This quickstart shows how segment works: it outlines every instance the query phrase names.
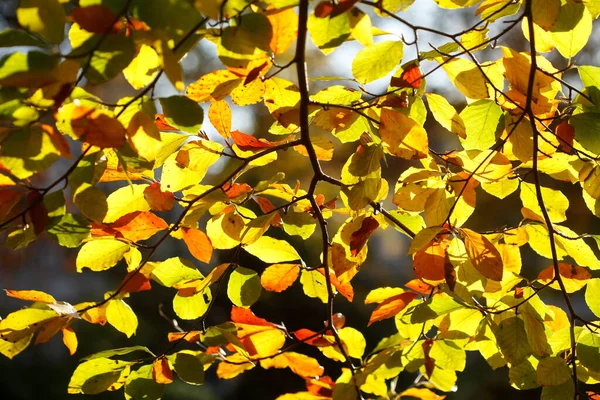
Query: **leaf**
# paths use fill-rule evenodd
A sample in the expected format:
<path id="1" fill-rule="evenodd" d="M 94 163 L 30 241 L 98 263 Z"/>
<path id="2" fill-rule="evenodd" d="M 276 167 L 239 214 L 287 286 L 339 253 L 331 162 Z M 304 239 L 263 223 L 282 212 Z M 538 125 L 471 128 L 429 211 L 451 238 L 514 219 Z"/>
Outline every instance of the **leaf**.
<path id="1" fill-rule="evenodd" d="M 82 242 L 84 240 L 88 238 L 90 234 L 90 223 L 84 218 L 79 215 L 73 214 L 66 214 L 61 217 L 55 217 L 50 219 L 47 226 L 46 231 L 48 235 L 58 242 L 62 247 L 74 248 L 79 246 Z"/>
<path id="2" fill-rule="evenodd" d="M 179 257 L 173 257 L 159 263 L 154 263 L 156 264 L 152 270 L 151 275 L 152 278 L 162 285 L 167 287 L 171 287 L 179 282 L 183 281 L 203 278 L 202 274 L 198 271 L 192 263 Z"/>
<path id="3" fill-rule="evenodd" d="M 257 301 L 261 293 L 261 284 L 257 273 L 253 270 L 241 267 L 238 266 L 230 275 L 227 290 L 227 294 L 232 303 L 239 307 L 249 307 Z"/>
<path id="4" fill-rule="evenodd" d="M 57 0 L 21 0 L 16 11 L 16 15 L 20 26 L 25 28 L 32 32 L 40 35 L 49 41 L 55 44 L 60 44 L 64 36 L 64 25 L 66 21 L 66 14 L 63 5 Z"/>
<path id="5" fill-rule="evenodd" d="M 571 379 L 571 371 L 564 359 L 557 357 L 548 357 L 540 360 L 536 371 L 537 375 L 537 383 L 542 386 L 557 386 Z"/>
<path id="6" fill-rule="evenodd" d="M 449 104 L 445 98 L 437 94 L 431 93 L 425 93 L 429 107 L 436 121 L 446 129 L 456 134 L 464 140 L 466 137 L 466 128 L 461 116 L 457 112 L 453 106 Z"/>
<path id="7" fill-rule="evenodd" d="M 101 239 L 91 241 L 84 244 L 77 255 L 76 266 L 78 272 L 82 272 L 83 268 L 88 268 L 96 272 L 109 269 L 116 265 L 123 257 L 126 251 L 131 247 L 127 244 L 113 239 Z"/>
<path id="8" fill-rule="evenodd" d="M 213 126 L 217 131 L 223 138 L 228 139 L 231 135 L 232 117 L 231 110 L 229 106 L 225 100 L 220 100 L 212 102 L 209 108 L 208 115 L 210 121 Z"/>
<path id="9" fill-rule="evenodd" d="M 552 222 L 562 222 L 566 220 L 566 214 L 569 204 L 568 198 L 564 194 L 559 191 L 544 187 L 541 187 L 541 192 L 544 205 Z M 522 182 L 520 196 L 523 203 L 523 206 L 531 210 L 540 216 L 542 216 L 542 212 L 538 202 L 536 186 L 533 184 Z"/>
<path id="10" fill-rule="evenodd" d="M 150 212 L 143 212 L 137 211 L 123 216 L 110 225 L 111 228 L 120 233 L 125 238 L 134 242 L 148 239 L 158 232 L 159 232 L 168 228 L 167 222 Z"/>
<path id="11" fill-rule="evenodd" d="M 158 358 L 153 362 L 152 369 L 152 376 L 155 382 L 159 384 L 168 384 L 173 382 L 173 374 L 168 362 L 167 358 Z"/>
<path id="12" fill-rule="evenodd" d="M 289 368 L 296 374 L 302 377 L 311 378 L 322 376 L 324 372 L 323 368 L 316 359 L 297 352 L 288 351 L 269 359 L 261 360 L 260 363 L 261 367 L 265 369 L 274 368 Z"/>
<path id="13" fill-rule="evenodd" d="M 144 212 L 150 210 L 150 206 L 145 199 L 145 189 L 150 185 L 144 184 L 135 184 L 115 190 L 107 198 L 108 211 L 103 221 L 105 223 L 109 223 L 114 222 L 124 215 L 138 211 Z"/>
<path id="14" fill-rule="evenodd" d="M 187 246 L 190 252 L 194 257 L 203 262 L 209 264 L 211 259 L 213 248 L 210 240 L 205 233 L 200 230 L 192 228 L 182 227 L 182 233 L 183 239 Z"/>
<path id="15" fill-rule="evenodd" d="M 124 146 L 126 132 L 121 123 L 105 111 L 99 110 L 86 106 L 79 106 L 73 109 L 71 116 L 71 126 L 74 134 L 82 140 L 92 145 L 102 148 L 118 148 Z"/>
<path id="16" fill-rule="evenodd" d="M 401 112 L 386 108 L 383 108 L 381 112 L 381 121 L 379 131 L 382 141 L 388 145 L 387 150 L 393 155 L 407 159 L 414 159 L 425 158 L 428 153 L 428 140 L 427 133 L 421 126 Z"/>
<path id="17" fill-rule="evenodd" d="M 78 366 L 74 372 L 68 385 L 68 394 L 75 394 L 81 393 L 86 394 L 97 394 L 107 390 L 114 384 L 129 374 L 129 368 L 134 363 L 120 360 L 114 360 L 107 358 L 97 358 L 91 360 L 85 361 Z"/>
<path id="18" fill-rule="evenodd" d="M 502 114 L 502 110 L 494 101 L 488 100 L 480 100 L 470 104 L 459 114 L 466 128 L 466 138 L 460 142 L 465 150 L 477 149 L 481 150 L 489 148 L 496 142 L 496 137 L 495 133 Z"/>
<path id="19" fill-rule="evenodd" d="M 294 10 L 292 8 L 273 13 L 268 14 L 267 17 L 272 28 L 272 37 L 269 46 L 272 51 L 276 54 L 281 54 L 288 50 L 295 41 L 297 36 L 298 24 L 298 18 Z"/>
<path id="20" fill-rule="evenodd" d="M 449 60 L 444 59 L 443 62 L 445 62 L 442 66 L 449 78 L 457 89 L 465 96 L 472 99 L 485 99 L 489 98 L 488 87 L 484 76 L 474 63 L 468 60 L 460 58 L 453 58 Z M 439 62 L 442 62 L 442 59 L 435 59 Z M 465 122 L 465 127 L 469 124 Z"/>
<path id="21" fill-rule="evenodd" d="M 494 245 L 484 236 L 468 229 L 462 229 L 466 251 L 473 265 L 481 274 L 490 279 L 497 281 L 501 281 L 503 276 L 503 263 L 501 255 Z"/>
<path id="22" fill-rule="evenodd" d="M 78 346 L 78 342 L 77 337 L 74 331 L 71 327 L 66 327 L 61 330 L 61 331 L 63 335 L 63 342 L 69 351 L 69 354 L 72 355 L 76 352 Z"/>
<path id="23" fill-rule="evenodd" d="M 532 10 L 533 22 L 542 28 L 547 31 L 551 29 L 558 17 L 561 10 L 561 4 L 560 0 L 532 0 Z"/>
<path id="24" fill-rule="evenodd" d="M 128 304 L 127 304 L 122 300 L 109 300 L 106 310 L 106 316 L 108 323 L 112 325 L 114 328 L 123 333 L 128 337 L 131 337 L 136 332 L 138 325 L 138 320 L 136 315 Z"/>
<path id="25" fill-rule="evenodd" d="M 559 268 L 559 272 L 567 293 L 572 293 L 583 288 L 586 284 L 590 283 L 591 274 L 585 269 L 581 267 L 565 263 L 558 263 Z M 554 266 L 552 265 L 541 271 L 538 275 L 538 280 L 545 284 L 550 282 L 555 276 L 554 270 Z M 557 290 L 561 290 L 558 282 L 554 282 L 549 286 Z"/>
<path id="26" fill-rule="evenodd" d="M 588 281 L 585 295 L 585 299 L 586 303 L 590 309 L 596 316 L 600 318 L 600 299 L 597 295 L 598 291 L 600 288 L 600 278 L 593 278 Z"/>
<path id="27" fill-rule="evenodd" d="M 288 242 L 266 236 L 261 236 L 258 240 L 251 244 L 244 247 L 246 251 L 258 258 L 265 263 L 279 263 L 289 261 L 295 261 L 301 259 L 297 252 Z"/>
<path id="28" fill-rule="evenodd" d="M 10 297 L 28 301 L 48 303 L 53 303 L 56 301 L 53 296 L 44 292 L 39 291 L 35 290 L 11 290 L 5 289 L 6 295 Z"/>
<path id="29" fill-rule="evenodd" d="M 572 2 L 568 2 L 560 6 L 560 12 L 551 30 L 554 43 L 556 48 L 563 57 L 569 59 L 575 56 L 586 44 L 592 31 L 592 17 L 584 4 Z"/>
<path id="30" fill-rule="evenodd" d="M 402 41 L 385 41 L 368 46 L 359 52 L 354 59 L 352 63 L 352 75 L 362 84 L 366 84 L 384 77 L 400 64 L 403 54 L 404 45 Z"/>
<path id="31" fill-rule="evenodd" d="M 379 224 L 375 218 L 371 216 L 362 219 L 360 228 L 356 231 L 351 234 L 350 241 L 350 252 L 352 256 L 356 256 L 362 249 L 365 245 L 371 235 L 379 226 Z"/>
<path id="32" fill-rule="evenodd" d="M 152 373 L 152 364 L 148 365 L 145 365 L 130 374 L 125 381 L 124 390 L 126 400 L 140 399 L 155 400 L 161 400 L 164 389 L 164 385 L 159 384 L 154 381 Z"/>
<path id="33" fill-rule="evenodd" d="M 496 329 L 493 331 L 499 346 L 503 354 L 507 361 L 514 365 L 524 361 L 532 354 L 532 350 L 527 339 L 524 323 L 519 317 L 510 317 L 500 322 Z"/>
<path id="34" fill-rule="evenodd" d="M 241 84 L 242 80 L 238 76 L 227 70 L 215 70 L 203 76 L 197 81 L 188 86 L 186 90 L 186 96 L 196 102 L 217 101 L 222 100 L 230 94 L 232 90 Z"/>
<path id="35" fill-rule="evenodd" d="M 183 131 L 189 133 L 194 134 L 198 133 L 202 125 L 204 117 L 203 110 L 197 103 L 184 96 L 170 96 L 172 97 L 162 98 L 159 99 L 164 112 L 166 121 L 171 125 L 178 128 Z"/>
<path id="36" fill-rule="evenodd" d="M 101 35 L 108 34 L 118 34 L 123 27 L 123 25 L 117 16 L 107 7 L 97 4 L 99 5 L 91 5 L 83 7 L 78 7 L 72 10 L 71 14 L 75 22 L 83 29 L 89 32 Z"/>
<path id="37" fill-rule="evenodd" d="M 261 275 L 261 285 L 265 290 L 277 292 L 282 292 L 291 286 L 297 279 L 299 275 L 300 269 L 297 264 L 274 264 L 267 267 Z"/>
<path id="38" fill-rule="evenodd" d="M 128 66 L 123 71 L 125 78 L 134 89 L 138 90 L 151 83 L 155 77 L 161 65 L 161 61 L 159 56 L 154 48 L 146 44 L 142 44 L 139 49 L 137 54 Z"/>
<path id="39" fill-rule="evenodd" d="M 343 13 L 337 16 L 320 18 L 313 12 L 308 19 L 308 30 L 313 43 L 326 55 L 333 51 L 342 44 L 351 33 L 350 22 L 347 14 Z"/>
<path id="40" fill-rule="evenodd" d="M 416 293 L 408 292 L 404 292 L 387 298 L 380 303 L 371 314 L 367 327 L 376 322 L 384 319 L 391 318 L 402 311 L 410 302 L 418 296 Z"/>
<path id="41" fill-rule="evenodd" d="M 202 317 L 207 312 L 212 300 L 212 294 L 209 288 L 191 295 L 186 295 L 184 296 L 179 293 L 176 295 L 173 301 L 173 308 L 178 317 L 188 320 L 196 319 Z"/>
<path id="42" fill-rule="evenodd" d="M 276 144 L 274 143 L 263 140 L 258 139 L 250 135 L 248 135 L 236 130 L 236 131 L 231 132 L 231 136 L 236 145 L 242 150 L 248 151 L 249 150 L 255 150 L 268 148 L 272 147 Z"/>
<path id="43" fill-rule="evenodd" d="M 183 350 L 176 353 L 173 362 L 173 366 L 179 378 L 188 384 L 199 385 L 204 382 L 204 366 L 200 354 L 187 350 Z"/>
<path id="44" fill-rule="evenodd" d="M 152 184 L 144 188 L 144 198 L 150 207 L 154 211 L 168 211 L 172 209 L 174 205 L 175 201 L 174 196 L 171 192 L 163 192 L 160 188 L 160 184 L 156 183 L 152 183 Z"/>

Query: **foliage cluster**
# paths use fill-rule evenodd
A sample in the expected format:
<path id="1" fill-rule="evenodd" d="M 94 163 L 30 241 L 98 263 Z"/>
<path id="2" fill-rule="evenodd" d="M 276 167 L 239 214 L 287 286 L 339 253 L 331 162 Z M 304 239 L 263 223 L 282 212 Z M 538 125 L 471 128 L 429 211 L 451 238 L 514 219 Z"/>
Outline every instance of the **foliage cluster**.
<path id="1" fill-rule="evenodd" d="M 165 332 L 171 345 L 157 355 L 142 345 L 109 350 L 84 357 L 71 378 L 67 392 L 89 394 L 123 389 L 126 399 L 159 399 L 175 377 L 192 385 L 203 384 L 205 369 L 216 368 L 217 377 L 228 380 L 254 368 L 288 368 L 306 383 L 306 392 L 281 394 L 280 400 L 443 398 L 442 392 L 451 392 L 470 352 L 480 353 L 493 369 L 508 367 L 511 386 L 523 390 L 541 387 L 543 399 L 600 398 L 588 385 L 600 383 L 600 323 L 585 319 L 572 297 L 581 290 L 588 308 L 600 319 L 600 278 L 593 276 L 600 263 L 591 246 L 600 237 L 567 228 L 568 199 L 557 187 L 558 183 L 577 185 L 591 216 L 600 216 L 600 67 L 574 64 L 573 59 L 587 43 L 600 9 L 599 0 L 434 0 L 443 9 L 469 8 L 480 20 L 462 32 L 448 33 L 411 23 L 402 15 L 416 0 L 259 0 L 21 0 L 16 13 L 19 28 L 0 31 L 0 47 L 10 48 L 0 60 L 0 225 L 7 247 L 19 251 L 44 234 L 66 248 L 77 248 L 76 272 L 123 268 L 123 282 L 101 298 L 70 304 L 38 290 L 6 290 L 7 295 L 29 303 L 0 320 L 0 353 L 9 358 L 60 333 L 71 355 L 77 351 L 76 324 L 107 324 L 131 338 L 139 321 L 126 299 L 157 284 L 174 289 L 173 309 L 179 320 L 193 321 L 193 329 Z M 355 298 L 352 282 L 367 257 L 369 236 L 380 229 L 398 230 L 409 237 L 414 278 L 402 287 L 376 287 L 364 298 Z M 250 311 L 263 291 L 280 292 L 300 284 L 306 296 L 323 303 L 322 329 L 288 331 L 284 321 L 271 323 Z M 479 197 L 485 193 L 501 200 L 518 195 L 523 208 L 511 211 L 518 223 L 479 233 L 468 226 Z M 307 76 L 316 66 L 306 64 L 308 39 L 326 56 L 349 40 L 364 46 L 352 59 L 352 78 Z M 367 345 L 361 329 L 336 311 L 336 301 L 374 304 L 369 325 L 393 317 L 398 333 Z M 207 43 L 223 65 L 185 86 L 180 60 L 201 42 Z M 265 106 L 273 120 L 267 134 L 235 131 L 232 108 Z M 445 97 L 425 89 L 428 76 L 444 73 L 467 103 L 460 113 Z M 301 181 L 268 168 L 296 152 L 304 157 L 312 178 Z M 137 92 L 112 104 L 94 94 L 94 87 L 122 78 Z M 456 136 L 457 147 L 434 151 L 424 122 L 434 122 Z M 232 304 L 230 320 L 211 327 L 204 324 L 216 297 L 226 293 Z M 521 275 L 523 248 L 530 248 L 549 265 L 532 280 Z M 168 240 L 183 240 L 190 253 L 160 261 L 154 254 Z M 311 347 L 343 366 L 341 376 L 330 376 L 317 358 L 302 353 Z M 355 149 L 334 174 L 324 171 L 342 142 Z M 382 177 L 392 157 L 415 161 L 390 182 Z M 415 34 L 408 40 L 375 27 L 385 17 Z M 293 243 L 319 236 L 320 245 L 303 260 Z M 160 77 L 166 77 L 180 94 L 157 98 L 154 92 Z M 508 34 L 521 34 L 529 41 L 525 52 L 504 45 Z M 42 176 L 63 157 L 71 164 L 49 183 Z M 538 295 L 552 290 L 562 294 L 564 308 L 546 304 Z M 239 262 L 242 251 L 269 265 L 262 272 Z M 396 388 L 396 378 L 405 371 L 419 374 L 412 387 Z M 425 46 L 418 33 L 426 32 L 447 40 L 441 47 Z M 370 93 L 364 85 L 385 78 L 390 82 L 384 93 Z M 264 169 L 272 178 L 254 183 L 247 171 Z M 221 136 L 210 140 L 200 129 L 209 122 Z M 331 218 L 344 219 L 337 232 L 327 225 Z M 403 56 L 410 46 L 416 51 L 414 60 Z M 215 249 L 226 262 L 214 266 Z M 295 80 L 281 77 L 295 69 Z M 215 183 L 204 178 L 211 169 Z M 557 67 L 544 56 L 552 53 Z M 326 88 L 310 89 L 314 82 Z"/>

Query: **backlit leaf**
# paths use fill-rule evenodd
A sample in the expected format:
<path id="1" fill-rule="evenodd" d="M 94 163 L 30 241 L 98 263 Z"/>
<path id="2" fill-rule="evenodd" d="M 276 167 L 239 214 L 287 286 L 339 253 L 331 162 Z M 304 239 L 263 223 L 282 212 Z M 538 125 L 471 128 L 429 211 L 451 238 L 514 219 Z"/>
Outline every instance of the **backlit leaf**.
<path id="1" fill-rule="evenodd" d="M 402 59 L 404 45 L 402 41 L 386 41 L 371 45 L 362 50 L 357 54 L 352 63 L 352 72 L 354 77 L 362 84 L 366 84 L 383 77 L 392 71 L 395 67 L 399 65 Z"/>

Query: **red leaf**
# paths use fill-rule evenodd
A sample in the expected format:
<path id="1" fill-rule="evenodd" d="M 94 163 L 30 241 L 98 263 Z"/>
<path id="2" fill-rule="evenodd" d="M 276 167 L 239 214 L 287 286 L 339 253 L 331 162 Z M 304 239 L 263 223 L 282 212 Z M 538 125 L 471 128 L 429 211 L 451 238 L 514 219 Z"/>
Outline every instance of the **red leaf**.
<path id="1" fill-rule="evenodd" d="M 405 287 L 423 295 L 429 295 L 434 287 L 435 286 L 429 285 L 431 284 L 426 283 L 419 279 L 413 279 L 404 285 Z"/>
<path id="2" fill-rule="evenodd" d="M 400 77 L 391 77 L 391 86 L 404 88 L 408 88 L 417 89 L 421 87 L 422 83 L 422 73 L 419 67 L 416 63 L 412 63 L 412 64 L 405 66 L 403 71 Z"/>
<path id="3" fill-rule="evenodd" d="M 323 1 L 317 5 L 314 11 L 314 15 L 318 18 L 322 18 L 329 17 L 333 11 L 334 9 L 334 5 L 328 1 Z"/>
<path id="4" fill-rule="evenodd" d="M 173 193 L 166 191 L 162 192 L 160 188 L 160 184 L 155 182 L 149 186 L 144 189 L 144 197 L 150 206 L 152 210 L 157 211 L 168 211 L 172 209 L 174 205 L 175 199 Z"/>
<path id="5" fill-rule="evenodd" d="M 131 293 L 151 290 L 151 284 L 149 280 L 142 274 L 136 271 L 132 271 L 124 278 L 123 282 L 126 282 L 122 288 L 120 293 Z"/>
<path id="6" fill-rule="evenodd" d="M 316 334 L 318 333 L 308 329 L 303 328 L 293 332 L 293 335 L 299 340 L 307 344 L 318 347 L 328 347 L 332 345 L 328 340 L 323 338 L 321 334 Z"/>
<path id="7" fill-rule="evenodd" d="M 118 34 L 123 27 L 122 23 L 112 11 L 103 5 L 92 5 L 92 6 L 73 8 L 72 12 L 72 16 L 75 22 L 79 24 L 83 29 L 89 32 L 99 34 Z"/>
<path id="8" fill-rule="evenodd" d="M 364 218 L 359 229 L 351 234 L 350 243 L 350 252 L 352 256 L 356 256 L 361 250 L 364 246 L 371 235 L 379 226 L 378 221 L 374 217 L 371 216 Z"/>
<path id="9" fill-rule="evenodd" d="M 237 130 L 231 132 L 232 139 L 239 148 L 244 151 L 268 148 L 275 146 L 277 144 L 263 140 L 260 140 L 250 135 L 245 134 Z"/>
<path id="10" fill-rule="evenodd" d="M 329 2 L 322 2 L 316 7 L 315 12 L 315 16 L 319 18 L 324 18 L 326 17 L 333 18 L 351 9 L 359 0 L 339 0 L 336 5 Z"/>
<path id="11" fill-rule="evenodd" d="M 385 319 L 393 317 L 401 311 L 414 299 L 418 296 L 416 293 L 410 292 L 405 292 L 398 295 L 390 297 L 379 304 L 372 313 L 369 321 L 367 326 L 369 326 L 375 322 Z"/>
<path id="12" fill-rule="evenodd" d="M 571 125 L 566 121 L 562 121 L 556 128 L 556 136 L 558 137 L 562 150 L 566 153 L 571 153 L 572 149 L 573 141 L 575 135 L 575 131 L 572 125 Z"/>
<path id="13" fill-rule="evenodd" d="M 251 186 L 245 183 L 241 184 L 235 183 L 232 185 L 227 182 L 222 188 L 222 189 L 228 197 L 229 199 L 233 199 L 244 194 L 252 192 L 253 190 Z"/>
<path id="14" fill-rule="evenodd" d="M 28 212 L 32 222 L 34 229 L 34 233 L 37 235 L 44 231 L 48 222 L 48 213 L 41 199 L 37 199 L 42 195 L 36 192 L 30 192 L 27 197 L 28 203 L 32 204 L 37 201 L 37 202 Z"/>

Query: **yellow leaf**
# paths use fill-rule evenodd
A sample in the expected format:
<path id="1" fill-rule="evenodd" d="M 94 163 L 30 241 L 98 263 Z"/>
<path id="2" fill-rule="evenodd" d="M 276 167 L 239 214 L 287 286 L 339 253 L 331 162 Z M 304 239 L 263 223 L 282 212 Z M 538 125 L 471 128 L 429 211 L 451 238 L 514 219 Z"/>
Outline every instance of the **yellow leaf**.
<path id="1" fill-rule="evenodd" d="M 428 143 L 427 132 L 417 123 L 401 112 L 386 108 L 382 108 L 381 112 L 380 135 L 383 142 L 389 146 L 385 149 L 393 155 L 407 159 L 425 158 L 428 153 Z"/>
<path id="2" fill-rule="evenodd" d="M 78 345 L 78 340 L 76 335 L 74 331 L 71 327 L 66 327 L 62 329 L 63 338 L 63 342 L 69 351 L 70 355 L 72 355 L 76 352 Z"/>
<path id="3" fill-rule="evenodd" d="M 160 133 L 153 120 L 149 115 L 144 112 L 138 112 L 132 118 L 127 128 L 127 134 L 130 144 L 134 151 L 142 157 L 149 161 L 153 161 L 163 145 L 161 138 Z"/>
<path id="4" fill-rule="evenodd" d="M 556 49 L 565 58 L 570 59 L 576 55 L 587 43 L 592 31 L 592 17 L 589 11 L 583 3 L 573 1 L 569 1 L 561 6 L 559 15 L 551 30 Z"/>
<path id="5" fill-rule="evenodd" d="M 532 12 L 533 22 L 540 27 L 546 31 L 549 31 L 553 26 L 558 17 L 561 10 L 561 0 L 532 0 Z"/>
<path id="6" fill-rule="evenodd" d="M 325 276 L 316 270 L 306 270 L 302 269 L 300 281 L 303 287 L 303 290 L 306 295 L 312 298 L 316 298 L 320 299 L 323 303 L 327 303 L 328 295 L 326 284 Z"/>
<path id="7" fill-rule="evenodd" d="M 280 54 L 284 52 L 296 41 L 298 26 L 298 18 L 293 8 L 289 8 L 275 13 L 269 13 L 267 17 L 272 28 L 272 35 L 270 43 L 270 47 L 274 54 Z"/>
<path id="8" fill-rule="evenodd" d="M 261 236 L 258 240 L 251 244 L 244 247 L 244 249 L 264 262 L 269 263 L 276 263 L 300 260 L 300 257 L 297 252 L 288 242 L 270 237 L 266 236 Z"/>
<path id="9" fill-rule="evenodd" d="M 471 99 L 483 99 L 490 98 L 488 87 L 484 76 L 474 63 L 468 60 L 460 58 L 454 58 L 449 61 L 447 60 L 437 59 L 438 62 L 448 61 L 443 64 L 443 68 L 451 81 L 457 89 L 467 97 Z"/>
<path id="10" fill-rule="evenodd" d="M 137 55 L 127 67 L 123 71 L 125 77 L 134 89 L 138 90 L 149 84 L 153 80 L 161 65 L 161 61 L 159 56 L 152 46 L 142 44 Z"/>
<path id="11" fill-rule="evenodd" d="M 566 221 L 566 212 L 569 206 L 568 198 L 560 191 L 544 187 L 541 187 L 541 191 L 543 202 L 551 221 L 556 223 Z M 538 215 L 542 216 L 541 208 L 540 208 L 537 195 L 536 185 L 524 182 L 522 181 L 520 195 L 523 206 L 529 209 Z"/>
<path id="12" fill-rule="evenodd" d="M 138 324 L 137 317 L 129 305 L 122 300 L 114 299 L 109 301 L 106 310 L 106 316 L 108 323 L 112 325 L 114 328 L 130 337 L 136 332 Z"/>
<path id="13" fill-rule="evenodd" d="M 225 360 L 230 362 L 219 362 L 216 372 L 217 376 L 221 379 L 230 379 L 234 378 L 239 375 L 245 371 L 252 369 L 255 365 L 242 355 L 238 353 L 234 353 L 226 357 Z"/>
<path id="14" fill-rule="evenodd" d="M 64 37 L 64 25 L 66 21 L 66 14 L 63 5 L 57 0 L 21 0 L 17 9 L 16 14 L 19 24 L 31 32 L 39 34 L 54 44 L 60 44 Z"/>
<path id="15" fill-rule="evenodd" d="M 282 125 L 290 129 L 297 129 L 298 125 L 298 105 L 300 101 L 300 95 L 299 90 L 296 85 L 289 81 L 278 77 L 274 77 L 266 81 L 266 88 L 264 98 L 265 105 L 274 118 Z"/>
<path id="16" fill-rule="evenodd" d="M 274 368 L 284 368 L 288 367 L 296 374 L 302 377 L 309 378 L 314 378 L 323 375 L 324 370 L 322 366 L 320 366 L 317 360 L 313 358 L 300 353 L 288 351 L 276 356 L 272 358 L 261 360 L 260 363 L 261 367 L 265 369 Z"/>
<path id="17" fill-rule="evenodd" d="M 125 253 L 131 247 L 126 243 L 112 239 L 100 239 L 85 243 L 81 248 L 77 256 L 76 263 L 77 271 L 82 272 L 83 268 L 88 268 L 94 271 L 102 271 L 110 268 L 117 264 L 123 257 Z"/>
<path id="18" fill-rule="evenodd" d="M 311 142 L 313 145 L 318 160 L 326 161 L 330 161 L 333 157 L 334 151 L 334 145 L 332 141 L 328 139 L 323 136 L 311 136 Z M 305 146 L 303 145 L 297 145 L 299 146 L 294 146 L 294 150 L 303 155 L 309 157 Z"/>
<path id="19" fill-rule="evenodd" d="M 464 123 L 462 119 L 453 106 L 449 104 L 447 100 L 442 96 L 432 93 L 426 93 L 425 95 L 427 99 L 429 107 L 436 121 L 446 129 L 456 134 L 463 139 L 466 138 L 466 131 Z"/>
<path id="20" fill-rule="evenodd" d="M 211 241 L 215 249 L 230 249 L 240 244 L 241 233 L 244 227 L 244 220 L 239 215 L 232 213 L 228 213 L 213 218 L 208 221 L 207 224 L 206 232 Z"/>
<path id="21" fill-rule="evenodd" d="M 230 94 L 233 89 L 234 89 L 244 81 L 228 70 L 215 70 L 203 76 L 197 81 L 188 86 L 186 90 L 186 96 L 197 102 L 216 101 L 222 100 Z"/>
<path id="22" fill-rule="evenodd" d="M 103 221 L 105 223 L 110 223 L 115 221 L 124 215 L 137 211 L 150 211 L 150 206 L 144 197 L 144 189 L 150 185 L 144 184 L 134 184 L 132 185 L 123 187 L 110 194 L 107 198 L 108 210 Z"/>
<path id="23" fill-rule="evenodd" d="M 503 273 L 503 263 L 501 255 L 494 245 L 484 236 L 468 229 L 462 229 L 466 251 L 474 266 L 481 274 L 490 279 L 501 282 Z"/>

